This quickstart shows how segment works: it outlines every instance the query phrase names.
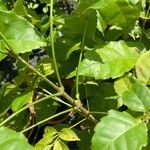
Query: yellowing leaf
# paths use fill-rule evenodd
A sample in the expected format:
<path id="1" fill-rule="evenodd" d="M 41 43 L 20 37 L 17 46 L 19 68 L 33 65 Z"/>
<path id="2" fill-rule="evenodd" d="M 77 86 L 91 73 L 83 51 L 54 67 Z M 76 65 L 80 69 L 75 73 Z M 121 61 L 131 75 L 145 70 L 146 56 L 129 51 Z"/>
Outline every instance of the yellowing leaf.
<path id="1" fill-rule="evenodd" d="M 61 141 L 57 141 L 54 145 L 53 150 L 69 150 L 69 148 Z"/>
<path id="2" fill-rule="evenodd" d="M 147 52 L 141 55 L 137 61 L 136 66 L 136 73 L 138 80 L 139 80 L 146 84 L 150 84 L 150 51 L 147 51 Z"/>
<path id="3" fill-rule="evenodd" d="M 49 143 L 53 141 L 53 136 L 58 132 L 54 129 L 56 128 L 50 127 L 46 127 L 44 131 L 44 133 L 43 137 L 35 146 L 35 150 L 41 150 L 45 149 L 45 150 L 51 147 L 51 145 L 48 145 Z"/>
<path id="4" fill-rule="evenodd" d="M 63 128 L 60 133 L 60 138 L 66 141 L 79 141 L 80 140 L 77 136 L 75 132 L 71 129 L 67 128 Z"/>
<path id="5" fill-rule="evenodd" d="M 119 96 L 122 96 L 125 91 L 129 89 L 131 89 L 132 84 L 129 78 L 128 77 L 124 77 L 122 78 L 121 78 L 115 81 L 114 87 L 116 92 Z"/>
<path id="6" fill-rule="evenodd" d="M 44 135 L 43 136 L 44 138 L 49 137 L 49 138 L 56 134 L 57 132 L 57 130 L 55 128 L 51 127 L 46 127 L 44 131 Z"/>

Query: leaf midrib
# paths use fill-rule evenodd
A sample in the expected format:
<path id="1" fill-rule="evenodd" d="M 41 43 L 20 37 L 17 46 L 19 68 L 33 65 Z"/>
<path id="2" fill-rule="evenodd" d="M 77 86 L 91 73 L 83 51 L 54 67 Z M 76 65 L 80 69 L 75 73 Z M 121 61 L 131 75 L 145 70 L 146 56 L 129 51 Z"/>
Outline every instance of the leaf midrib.
<path id="1" fill-rule="evenodd" d="M 139 123 L 135 124 L 135 125 L 131 127 L 126 130 L 116 138 L 113 140 L 111 141 L 113 142 L 108 142 L 110 143 L 106 145 L 103 149 L 103 150 L 107 150 L 108 147 L 115 141 L 124 134 L 128 131 L 129 131 L 133 128 L 141 124 L 142 123 Z"/>

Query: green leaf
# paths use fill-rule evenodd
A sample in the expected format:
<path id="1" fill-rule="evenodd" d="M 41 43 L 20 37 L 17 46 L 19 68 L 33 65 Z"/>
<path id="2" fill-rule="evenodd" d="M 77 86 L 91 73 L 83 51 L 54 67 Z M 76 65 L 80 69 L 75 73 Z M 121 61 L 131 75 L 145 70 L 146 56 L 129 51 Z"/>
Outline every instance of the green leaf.
<path id="1" fill-rule="evenodd" d="M 31 119 L 31 113 L 30 115 L 29 110 L 26 110 L 20 113 L 16 116 L 15 117 L 13 120 L 13 129 L 18 132 L 27 127 Z"/>
<path id="2" fill-rule="evenodd" d="M 47 147 L 49 143 L 53 141 L 53 136 L 58 132 L 52 127 L 46 127 L 44 131 L 44 133 L 43 137 L 35 146 L 35 150 L 41 150 Z"/>
<path id="3" fill-rule="evenodd" d="M 150 39 L 150 29 L 148 29 L 144 32 L 146 34 L 144 35 L 148 38 L 146 39 Z"/>
<path id="4" fill-rule="evenodd" d="M 5 48 L 4 44 L 2 42 L 0 45 L 0 61 L 6 57 L 7 56 L 7 52 L 4 50 Z M 1 39 L 0 41 L 1 43 Z"/>
<path id="5" fill-rule="evenodd" d="M 139 81 L 143 82 L 145 84 L 150 84 L 150 51 L 146 51 L 148 52 L 143 53 L 139 58 L 137 61 L 136 66 L 136 75 Z"/>
<path id="6" fill-rule="evenodd" d="M 33 92 L 27 92 L 29 93 L 24 93 L 19 96 L 16 98 L 14 100 L 12 104 L 12 110 L 14 111 L 18 111 L 19 110 L 26 104 L 31 100 L 32 100 L 32 98 Z"/>
<path id="7" fill-rule="evenodd" d="M 121 150 L 123 147 L 123 150 L 141 150 L 142 146 L 146 146 L 147 142 L 147 127 L 145 123 L 138 119 L 133 118 L 132 116 L 125 112 L 119 112 L 111 110 L 110 112 L 109 110 L 109 115 L 105 117 L 96 125 L 95 129 L 95 133 L 92 140 L 92 150 L 100 150 L 98 149 L 105 150 Z"/>
<path id="8" fill-rule="evenodd" d="M 6 56 L 5 52 L 1 51 L 1 48 L 0 50 L 0 61 L 6 57 L 7 55 Z"/>
<path id="9" fill-rule="evenodd" d="M 51 137 L 57 133 L 56 129 L 52 127 L 46 127 L 44 130 L 44 135 L 43 136 L 44 138 L 49 137 L 50 138 Z"/>
<path id="10" fill-rule="evenodd" d="M 13 12 L 17 14 L 18 15 L 23 17 L 28 16 L 26 9 L 23 3 L 25 1 L 21 0 L 17 0 L 14 6 Z"/>
<path id="11" fill-rule="evenodd" d="M 51 116 L 55 114 L 55 112 L 59 105 L 55 102 L 54 102 L 50 99 L 46 99 L 48 100 L 45 100 L 35 105 L 36 118 L 36 122 L 38 122 L 45 119 L 49 116 Z"/>
<path id="12" fill-rule="evenodd" d="M 107 44 L 107 45 L 100 49 L 98 49 L 96 50 L 97 54 L 99 54 L 102 60 L 106 66 L 106 70 L 108 65 L 109 67 L 109 75 L 107 76 L 114 78 L 118 77 L 122 75 L 126 72 L 127 72 L 133 68 L 139 56 L 140 55 L 136 52 L 136 48 L 130 47 L 127 46 L 125 42 L 121 41 L 117 42 L 111 42 Z"/>
<path id="13" fill-rule="evenodd" d="M 126 90 L 123 94 L 122 99 L 124 104 L 130 108 L 131 110 L 136 111 L 144 112 L 150 110 L 150 99 L 149 101 L 150 95 L 150 91 L 144 84 L 137 82 L 133 82 L 131 89 Z"/>
<path id="14" fill-rule="evenodd" d="M 64 37 L 70 40 L 74 40 L 72 41 L 76 43 L 74 44 L 81 42 L 82 40 L 83 34 L 86 26 L 85 44 L 86 45 L 89 47 L 93 44 L 95 36 L 97 20 L 96 13 L 97 12 L 93 11 L 86 17 L 88 18 L 86 18 L 83 16 L 74 15 L 70 17 L 68 17 L 65 21 L 65 25 L 63 27 L 63 33 Z"/>
<path id="15" fill-rule="evenodd" d="M 54 145 L 53 150 L 69 150 L 69 149 L 63 142 L 59 140 L 60 141 L 57 141 Z"/>
<path id="16" fill-rule="evenodd" d="M 5 2 L 2 0 L 0 0 L 0 10 L 7 10 L 6 5 L 5 7 Z"/>
<path id="17" fill-rule="evenodd" d="M 100 14 L 99 11 L 96 11 L 97 17 L 97 28 L 104 36 L 104 32 L 103 32 L 107 25 L 106 24 Z"/>
<path id="18" fill-rule="evenodd" d="M 86 85 L 80 84 L 79 88 L 80 94 L 81 101 L 82 100 L 86 98 L 87 98 L 89 108 L 91 112 L 104 112 L 106 113 L 111 109 L 116 109 L 117 107 L 117 101 L 116 99 L 112 99 L 110 98 L 116 96 L 116 94 L 114 90 L 113 83 L 107 82 L 101 82 L 100 85 L 92 83 L 86 83 Z M 99 119 L 102 115 L 103 113 L 101 114 L 95 114 L 93 115 Z M 72 92 L 74 93 L 72 94 L 75 98 L 75 95 L 73 95 L 75 92 L 75 88 Z"/>
<path id="19" fill-rule="evenodd" d="M 135 111 L 144 112 L 150 110 L 150 103 L 149 99 L 150 95 L 150 90 L 143 84 L 138 81 L 133 80 L 132 78 L 125 77 L 116 81 L 114 86 L 117 94 L 121 97 L 122 101 L 122 103 L 130 108 L 131 110 Z"/>
<path id="20" fill-rule="evenodd" d="M 136 4 L 141 0 L 128 0 L 135 5 Z"/>
<path id="21" fill-rule="evenodd" d="M 108 41 L 117 41 L 123 34 L 123 32 L 121 28 L 116 26 L 111 26 L 107 31 L 106 33 L 105 31 L 105 40 Z"/>
<path id="22" fill-rule="evenodd" d="M 46 43 L 42 42 L 39 36 L 35 33 L 34 28 L 35 27 L 31 24 L 25 19 L 19 16 L 18 16 L 12 12 L 6 11 L 0 11 L 0 21 L 1 19 L 0 26 L 0 30 L 5 37 L 8 41 L 9 43 L 14 49 L 18 53 L 24 53 L 40 47 L 46 45 Z M 4 44 L 3 43 L 1 40 L 0 45 Z M 1 45 L 0 47 L 2 47 Z"/>
<path id="23" fill-rule="evenodd" d="M 5 114 L 9 108 L 10 108 L 13 101 L 19 91 L 19 89 L 16 85 L 8 83 L 4 84 L 0 90 L 0 116 Z"/>
<path id="24" fill-rule="evenodd" d="M 67 60 L 73 52 L 79 50 L 80 48 L 81 43 L 78 43 L 76 44 L 68 50 L 66 58 Z"/>
<path id="25" fill-rule="evenodd" d="M 63 128 L 60 133 L 60 138 L 66 141 L 79 141 L 80 140 L 77 136 L 75 132 L 71 129 L 67 128 Z"/>
<path id="26" fill-rule="evenodd" d="M 23 39 L 21 40 L 22 39 L 18 40 L 19 39 L 12 40 L 8 39 L 7 42 L 8 40 L 9 46 L 10 44 L 13 49 L 14 50 L 18 53 L 22 53 L 29 52 L 33 49 L 36 49 L 43 46 L 45 46 L 47 45 L 43 42 L 35 40 L 24 39 L 23 41 Z M 0 43 L 1 45 L 4 44 L 2 40 L 0 40 Z M 5 47 L 7 47 L 6 45 Z M 5 51 L 6 53 L 6 50 Z"/>
<path id="27" fill-rule="evenodd" d="M 51 145 L 48 145 L 45 147 L 42 150 L 51 150 L 52 147 L 54 146 L 51 144 Z M 41 150 L 41 149 L 40 150 Z"/>
<path id="28" fill-rule="evenodd" d="M 129 78 L 125 76 L 126 77 L 123 77 L 115 81 L 114 86 L 115 90 L 118 95 L 122 97 L 123 94 L 126 90 L 131 89 L 132 85 L 131 80 L 130 82 L 130 78 Z"/>
<path id="29" fill-rule="evenodd" d="M 45 59 L 41 59 L 38 63 L 36 67 L 37 71 L 38 71 L 44 75 L 46 76 L 51 74 L 55 71 L 52 69 L 52 66 L 50 62 L 50 59 L 48 58 L 43 58 Z"/>
<path id="30" fill-rule="evenodd" d="M 13 130 L 10 129 L 5 127 L 0 127 L 0 149 L 3 150 L 33 150 L 33 147 L 32 146 L 28 144 L 28 142 L 24 135 L 22 133 L 18 133 Z"/>
<path id="31" fill-rule="evenodd" d="M 81 63 L 81 64 L 79 68 L 79 75 L 81 75 L 89 77 L 93 77 L 96 79 L 104 79 L 113 78 L 113 79 L 121 76 L 126 72 L 130 71 L 134 66 L 139 56 L 140 55 L 136 52 L 136 48 L 127 46 L 125 42 L 121 41 L 117 41 L 119 42 L 110 42 L 103 47 L 99 49 L 94 50 L 90 52 L 86 52 L 85 54 L 85 58 Z M 76 72 L 77 71 L 73 71 L 68 77 L 70 77 L 75 76 Z"/>
<path id="32" fill-rule="evenodd" d="M 134 28 L 135 22 L 140 15 L 141 9 L 141 2 L 136 1 L 132 1 L 131 3 L 127 0 L 101 0 L 97 2 L 89 7 L 88 8 L 85 12 L 87 12 L 91 9 L 94 9 L 99 10 L 101 16 L 105 22 L 109 25 L 115 25 L 120 27 L 124 30 L 129 31 Z"/>

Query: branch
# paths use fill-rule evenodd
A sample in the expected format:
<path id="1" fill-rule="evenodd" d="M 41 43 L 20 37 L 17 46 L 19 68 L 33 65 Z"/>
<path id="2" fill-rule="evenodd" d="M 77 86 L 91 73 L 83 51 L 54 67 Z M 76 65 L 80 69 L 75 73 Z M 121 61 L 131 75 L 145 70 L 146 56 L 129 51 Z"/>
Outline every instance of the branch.
<path id="1" fill-rule="evenodd" d="M 18 53 L 16 53 L 14 49 L 11 46 L 7 40 L 1 32 L 0 31 L 0 35 L 5 43 L 6 43 L 9 49 L 6 50 L 10 53 L 26 66 L 31 70 L 45 81 L 52 87 L 61 95 L 65 98 L 66 98 L 67 101 L 71 103 L 69 104 L 72 104 L 72 106 L 75 106 L 77 110 L 80 110 L 86 118 L 90 119 L 92 122 L 96 124 L 97 122 L 95 118 L 91 115 L 89 111 L 84 108 L 80 102 L 80 104 L 75 102 L 77 101 L 75 100 L 66 93 L 63 89 L 64 88 L 59 87 L 56 85 L 51 81 L 44 76 L 44 75 L 39 72 L 32 66 L 28 63 L 22 58 L 20 57 Z"/>

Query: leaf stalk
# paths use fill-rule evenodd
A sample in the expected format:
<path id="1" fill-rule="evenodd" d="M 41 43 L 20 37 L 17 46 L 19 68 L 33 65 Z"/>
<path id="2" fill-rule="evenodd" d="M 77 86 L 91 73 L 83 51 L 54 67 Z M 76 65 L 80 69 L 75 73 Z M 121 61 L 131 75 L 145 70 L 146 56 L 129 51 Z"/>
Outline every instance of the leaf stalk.
<path id="1" fill-rule="evenodd" d="M 33 128 L 46 122 L 61 115 L 65 114 L 69 112 L 73 111 L 72 107 L 71 109 L 66 110 L 56 114 L 45 119 L 27 128 L 21 131 L 21 133 L 27 132 L 29 130 Z"/>
<path id="2" fill-rule="evenodd" d="M 50 30 L 51 44 L 52 55 L 54 63 L 54 67 L 58 81 L 59 84 L 62 89 L 63 89 L 63 85 L 61 81 L 60 74 L 59 73 L 57 64 L 56 59 L 55 50 L 54 43 L 54 39 L 53 24 L 53 5 L 54 1 L 52 0 L 50 0 Z"/>

